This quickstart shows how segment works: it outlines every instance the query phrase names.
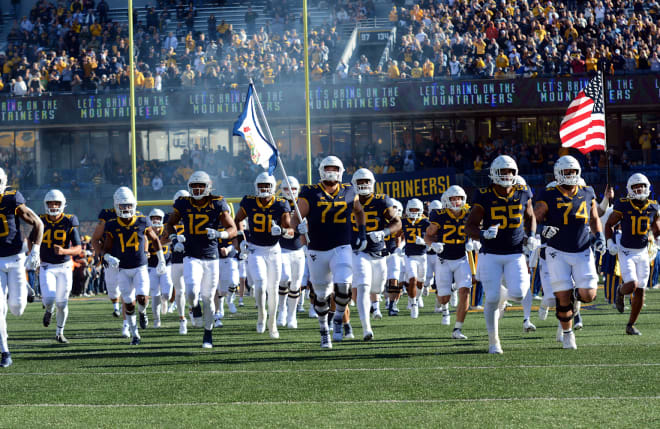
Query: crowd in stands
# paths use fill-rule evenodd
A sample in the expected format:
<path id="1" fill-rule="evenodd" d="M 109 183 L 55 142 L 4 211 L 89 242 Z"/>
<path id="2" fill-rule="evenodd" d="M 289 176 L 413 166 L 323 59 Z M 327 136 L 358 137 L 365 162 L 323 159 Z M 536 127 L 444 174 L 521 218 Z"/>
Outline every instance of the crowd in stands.
<path id="1" fill-rule="evenodd" d="M 354 22 L 375 16 L 374 0 L 358 1 L 338 0 L 329 5 L 322 0 L 333 12 L 333 22 L 310 27 L 310 68 L 312 80 L 324 80 L 363 76 L 397 79 L 447 77 L 469 77 L 500 78 L 571 75 L 602 71 L 607 74 L 660 71 L 660 6 L 657 0 L 569 0 L 565 2 L 542 0 L 488 1 L 418 0 L 411 6 L 402 0 L 394 0 L 388 19 L 398 30 L 398 41 L 387 63 L 379 66 L 362 57 L 350 66 L 338 63 L 339 50 L 343 45 L 336 30 L 338 24 Z M 302 74 L 303 43 L 299 28 L 300 17 L 290 13 L 292 1 L 267 1 L 265 9 L 268 25 L 256 28 L 258 13 L 249 8 L 245 15 L 245 27 L 237 31 L 229 24 L 210 15 L 206 32 L 195 31 L 194 21 L 197 11 L 194 3 L 183 0 L 158 0 L 156 5 L 145 7 L 143 20 L 135 13 L 136 88 L 155 91 L 181 87 L 222 87 L 246 82 L 250 78 L 264 85 L 296 81 Z M 14 22 L 8 36 L 8 47 L 0 56 L 2 75 L 0 90 L 17 95 L 31 95 L 49 92 L 106 91 L 128 87 L 128 25 L 110 21 L 107 0 L 84 0 L 62 1 L 38 0 L 28 15 Z"/>

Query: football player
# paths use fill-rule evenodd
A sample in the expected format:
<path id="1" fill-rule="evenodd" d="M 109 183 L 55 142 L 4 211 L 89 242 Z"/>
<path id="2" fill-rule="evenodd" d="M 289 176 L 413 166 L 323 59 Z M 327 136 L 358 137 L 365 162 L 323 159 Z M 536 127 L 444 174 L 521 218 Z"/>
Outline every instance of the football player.
<path id="1" fill-rule="evenodd" d="M 233 314 L 238 312 L 232 300 L 239 284 L 238 251 L 237 251 L 233 240 L 219 240 L 219 257 L 220 275 L 216 306 L 216 315 L 217 317 L 215 327 L 222 326 L 221 318 L 224 318 L 224 302 L 226 297 L 229 311 Z"/>
<path id="2" fill-rule="evenodd" d="M 115 210 L 117 217 L 106 222 L 104 228 L 105 239 L 103 247 L 106 252 L 103 257 L 110 267 L 118 268 L 118 283 L 132 338 L 131 345 L 139 345 L 141 341 L 136 321 L 135 309 L 136 297 L 140 321 L 140 328 L 145 329 L 148 323 L 146 312 L 147 301 L 145 297 L 149 295 L 149 274 L 147 268 L 147 240 L 155 245 L 157 262 L 156 273 L 162 276 L 166 271 L 166 261 L 158 235 L 148 224 L 147 219 L 142 215 L 136 213 L 137 202 L 131 190 L 126 187 L 119 187 L 113 197 Z"/>
<path id="3" fill-rule="evenodd" d="M 230 209 L 223 197 L 211 194 L 212 182 L 209 175 L 203 171 L 195 171 L 188 179 L 189 196 L 181 196 L 174 203 L 173 209 L 165 228 L 165 233 L 170 239 L 177 238 L 177 242 L 173 247 L 173 251 L 184 251 L 183 269 L 184 281 L 186 288 L 186 298 L 193 310 L 193 316 L 201 325 L 203 317 L 204 332 L 202 348 L 213 348 L 212 333 L 215 309 L 214 299 L 219 281 L 219 262 L 218 239 L 232 239 L 236 233 L 236 227 L 230 213 Z M 184 225 L 183 234 L 186 242 L 181 242 L 176 234 L 175 226 L 180 222 Z M 202 313 L 202 303 L 205 309 Z"/>
<path id="4" fill-rule="evenodd" d="M 482 282 L 486 298 L 484 309 L 484 315 L 489 336 L 489 354 L 503 354 L 499 338 L 499 305 L 505 300 L 507 295 L 516 300 L 522 300 L 529 291 L 530 280 L 523 250 L 525 234 L 537 230 L 531 200 L 532 194 L 526 186 L 513 184 L 518 171 L 515 161 L 507 155 L 500 155 L 491 163 L 489 176 L 492 182 L 488 187 L 478 189 L 473 200 L 473 206 L 466 222 L 466 233 L 474 240 L 480 240 L 482 246 L 478 266 L 478 278 Z M 534 250 L 540 245 L 539 240 L 532 236 L 527 239 L 528 248 Z M 506 293 L 500 290 L 503 278 L 506 285 Z"/>
<path id="5" fill-rule="evenodd" d="M 427 270 L 424 285 L 421 296 L 423 297 L 428 296 L 429 290 L 434 288 L 434 280 L 435 268 L 438 258 L 435 257 L 436 253 L 433 249 L 429 247 L 426 252 L 427 258 Z M 434 211 L 442 209 L 442 204 L 440 200 L 433 200 L 428 205 L 428 214 L 429 220 L 431 215 Z M 423 308 L 424 302 L 422 298 L 419 299 L 420 308 Z M 439 299 L 436 293 L 436 308 L 439 304 Z M 452 299 L 454 295 L 452 291 Z"/>
<path id="6" fill-rule="evenodd" d="M 373 337 L 370 320 L 370 306 L 375 319 L 382 319 L 379 304 L 380 295 L 384 290 L 387 274 L 385 238 L 400 231 L 401 227 L 401 221 L 397 214 L 392 201 L 387 195 L 374 193 L 375 178 L 372 172 L 364 168 L 360 168 L 353 175 L 351 182 L 357 193 L 365 214 L 367 237 L 367 245 L 365 249 L 354 252 L 352 262 L 354 275 L 353 290 L 363 330 L 363 339 L 369 342 Z M 353 222 L 353 240 L 357 239 L 359 228 L 357 224 Z"/>
<path id="7" fill-rule="evenodd" d="M 462 332 L 462 328 L 469 305 L 470 290 L 472 286 L 472 279 L 471 270 L 466 251 L 467 238 L 464 224 L 470 208 L 466 203 L 467 197 L 465 192 L 460 186 L 452 185 L 442 194 L 442 205 L 445 209 L 432 211 L 430 215 L 430 224 L 425 233 L 425 242 L 436 252 L 433 256 L 438 262 L 434 264 L 437 295 L 443 305 L 448 305 L 452 292 L 452 282 L 458 289 L 459 301 L 457 306 L 456 321 L 452 335 L 453 339 L 468 339 Z M 442 325 L 450 325 L 449 309 L 445 307 L 442 320 Z"/>
<path id="8" fill-rule="evenodd" d="M 179 317 L 179 335 L 187 335 L 187 320 L 185 316 L 186 296 L 185 285 L 183 275 L 183 264 L 184 254 L 182 246 L 176 246 L 177 243 L 185 244 L 185 235 L 183 235 L 184 226 L 180 222 L 174 226 L 175 233 L 169 244 L 171 257 L 171 264 L 170 268 L 173 287 L 174 298 Z M 190 197 L 188 190 L 178 190 L 173 197 L 173 204 L 180 197 Z"/>
<path id="9" fill-rule="evenodd" d="M 280 245 L 282 249 L 282 273 L 279 288 L 279 307 L 278 325 L 287 327 L 293 329 L 297 328 L 297 319 L 296 315 L 298 302 L 301 296 L 301 288 L 305 267 L 305 252 L 302 237 L 297 231 L 294 231 L 294 236 L 290 238 L 280 237 Z M 292 176 L 288 176 L 288 183 L 283 180 L 280 186 L 282 196 L 287 200 L 290 206 L 291 212 L 294 212 L 294 202 L 297 201 L 300 187 L 298 180 Z"/>
<path id="10" fill-rule="evenodd" d="M 365 215 L 354 188 L 350 185 L 342 183 L 344 168 L 340 159 L 334 156 L 328 156 L 322 160 L 319 167 L 320 184 L 302 186 L 298 202 L 301 216 L 308 221 L 300 223 L 296 216 L 291 221 L 301 235 L 309 233 L 308 260 L 311 282 L 315 293 L 314 304 L 320 325 L 321 345 L 322 349 L 332 349 L 332 341 L 329 336 L 328 317 L 330 297 L 334 288 L 334 296 L 336 308 L 333 320 L 333 338 L 340 341 L 343 337 L 342 330 L 342 321 L 346 307 L 351 299 L 352 267 L 351 239 L 352 231 L 351 213 L 355 213 L 355 219 L 358 226 L 357 240 L 352 243 L 356 250 L 364 250 L 367 244 L 366 237 Z"/>
<path id="11" fill-rule="evenodd" d="M 25 199 L 18 190 L 7 190 L 7 177 L 5 171 L 0 167 L 0 228 L 4 228 L 0 234 L 0 350 L 1 354 L 0 367 L 8 367 L 13 363 L 8 347 L 6 317 L 8 309 L 15 316 L 22 315 L 27 304 L 27 289 L 26 268 L 36 270 L 40 262 L 40 248 L 44 226 L 39 217 L 25 205 Z M 31 226 L 29 240 L 32 244 L 29 255 L 25 256 L 24 242 L 19 226 L 19 219 Z"/>
<path id="12" fill-rule="evenodd" d="M 656 240 L 660 233 L 660 224 L 659 207 L 657 201 L 649 199 L 650 191 L 650 183 L 647 177 L 640 173 L 634 173 L 627 181 L 628 197 L 619 199 L 615 204 L 605 226 L 605 236 L 607 240 L 607 249 L 611 255 L 618 255 L 622 281 L 618 288 L 615 302 L 617 311 L 624 313 L 624 296 L 631 294 L 631 311 L 626 329 L 626 333 L 630 335 L 642 335 L 634 325 L 643 307 L 645 292 L 650 272 L 650 262 L 647 248 L 649 240 L 649 231 Z M 621 234 L 617 243 L 614 239 L 614 228 L 618 223 L 621 228 Z"/>
<path id="13" fill-rule="evenodd" d="M 251 281 L 254 286 L 258 315 L 256 328 L 258 333 L 263 333 L 267 327 L 271 338 L 279 338 L 276 320 L 277 315 L 278 297 L 277 291 L 280 283 L 282 265 L 281 252 L 279 241 L 281 235 L 287 238 L 293 238 L 293 231 L 290 227 L 290 207 L 288 202 L 283 198 L 275 196 L 276 186 L 276 179 L 267 172 L 263 172 L 258 175 L 254 182 L 255 190 L 255 196 L 245 196 L 242 200 L 234 222 L 239 225 L 242 220 L 247 219 L 250 232 L 248 240 L 241 243 L 242 248 L 248 250 L 247 267 Z"/>
<path id="14" fill-rule="evenodd" d="M 573 317 L 576 311 L 575 306 L 576 301 L 591 302 L 596 296 L 598 277 L 591 245 L 600 253 L 605 249 L 605 242 L 597 209 L 595 194 L 592 188 L 580 185 L 581 168 L 578 161 L 569 154 L 556 160 L 554 167 L 554 175 L 558 186 L 545 189 L 536 204 L 534 212 L 538 223 L 545 224 L 541 235 L 547 239 L 545 257 L 553 292 L 557 300 L 556 313 L 560 323 L 558 330 L 562 330 L 563 349 L 577 349 L 573 329 Z M 590 229 L 593 236 L 589 234 Z"/>
<path id="15" fill-rule="evenodd" d="M 171 275 L 171 258 L 170 245 L 161 245 L 162 251 L 165 257 L 166 265 L 164 273 L 158 274 L 157 269 L 159 263 L 158 248 L 155 242 L 149 241 L 148 252 L 149 250 L 148 265 L 148 269 L 150 288 L 152 303 L 152 312 L 154 319 L 153 328 L 160 328 L 161 324 L 161 315 L 166 313 L 169 300 L 173 285 Z M 164 227 L 163 223 L 165 215 L 163 211 L 159 209 L 153 209 L 149 214 L 148 225 L 158 236 L 162 235 Z"/>
<path id="16" fill-rule="evenodd" d="M 78 229 L 79 223 L 77 217 L 71 214 L 65 214 L 66 199 L 61 191 L 54 189 L 45 194 L 44 205 L 46 213 L 40 216 L 44 226 L 44 232 L 41 244 L 41 266 L 39 274 L 39 278 L 42 291 L 42 301 L 45 308 L 43 319 L 43 327 L 49 327 L 53 312 L 56 308 L 56 341 L 63 343 L 69 343 L 63 333 L 68 313 L 68 299 L 72 286 L 73 263 L 72 256 L 81 253 L 81 239 Z"/>
<path id="17" fill-rule="evenodd" d="M 405 242 L 405 249 L 404 247 L 405 258 L 408 299 L 408 305 L 412 319 L 418 318 L 419 310 L 418 300 L 423 298 L 417 294 L 419 288 L 420 295 L 426 275 L 426 244 L 424 239 L 424 235 L 429 225 L 429 221 L 424 215 L 424 209 L 423 204 L 419 199 L 413 198 L 407 203 L 400 233 L 403 237 Z"/>
<path id="18" fill-rule="evenodd" d="M 394 316 L 398 315 L 398 303 L 401 293 L 402 288 L 399 281 L 402 276 L 402 272 L 405 268 L 402 248 L 404 244 L 403 235 L 392 233 L 386 240 L 386 247 L 389 253 L 386 259 L 387 268 L 388 316 Z M 396 216 L 402 219 L 403 215 L 403 206 L 399 201 L 392 199 Z"/>

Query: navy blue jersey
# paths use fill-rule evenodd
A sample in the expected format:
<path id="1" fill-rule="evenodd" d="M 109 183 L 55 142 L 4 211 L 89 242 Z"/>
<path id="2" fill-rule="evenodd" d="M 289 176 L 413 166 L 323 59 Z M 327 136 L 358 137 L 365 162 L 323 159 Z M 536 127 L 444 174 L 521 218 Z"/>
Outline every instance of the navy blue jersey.
<path id="1" fill-rule="evenodd" d="M 148 226 L 147 218 L 142 215 L 136 215 L 129 221 L 119 218 L 115 218 L 110 220 L 105 223 L 105 234 L 111 238 L 112 243 L 112 247 L 109 253 L 120 260 L 119 268 L 128 269 L 139 267 L 147 264 L 147 251 L 145 231 Z"/>
<path id="2" fill-rule="evenodd" d="M 495 191 L 492 185 L 478 189 L 473 200 L 473 206 L 480 206 L 483 210 L 483 230 L 499 223 L 498 233 L 495 238 L 481 241 L 482 246 L 481 253 L 504 254 L 513 254 L 522 253 L 523 241 L 525 235 L 523 217 L 528 201 L 532 199 L 532 194 L 528 187 L 523 185 L 514 185 L 508 195 L 502 196 Z"/>
<path id="3" fill-rule="evenodd" d="M 109 209 L 102 209 L 99 214 L 98 217 L 99 221 L 103 221 L 106 222 L 117 217 L 116 214 L 114 207 Z"/>
<path id="4" fill-rule="evenodd" d="M 366 233 L 382 230 L 388 225 L 385 214 L 389 207 L 393 207 L 392 199 L 388 196 L 383 194 L 373 194 L 362 204 L 365 215 L 366 223 Z M 367 246 L 363 252 L 385 255 L 385 241 L 373 242 L 367 234 Z M 358 237 L 358 226 L 354 214 L 351 215 L 352 225 L 352 242 L 355 243 Z"/>
<path id="5" fill-rule="evenodd" d="M 157 252 L 157 248 L 154 242 L 149 241 L 148 248 L 148 266 L 153 268 L 157 267 L 158 263 Z M 162 248 L 165 259 L 167 265 L 171 264 L 172 255 L 170 245 L 164 244 Z M 151 227 L 158 236 L 162 234 L 164 227 L 157 228 Z"/>
<path id="6" fill-rule="evenodd" d="M 170 243 L 171 248 L 172 246 L 171 253 L 171 257 L 170 262 L 173 264 L 179 264 L 183 263 L 184 253 L 185 252 L 174 252 L 173 249 L 174 244 Z M 184 229 L 183 225 L 179 223 L 180 224 L 174 225 L 174 229 L 177 235 L 183 234 Z"/>
<path id="7" fill-rule="evenodd" d="M 297 250 L 303 247 L 302 236 L 295 229 L 293 238 L 288 239 L 280 236 L 280 245 L 282 249 L 293 250 L 291 251 Z M 293 217 L 294 214 L 294 206 L 292 201 L 288 201 Z"/>
<path id="8" fill-rule="evenodd" d="M 543 225 L 558 227 L 560 231 L 547 241 L 547 245 L 561 251 L 574 253 L 583 251 L 590 246 L 590 235 L 589 224 L 590 212 L 595 195 L 592 187 L 577 186 L 574 194 L 569 194 L 558 187 L 546 188 L 540 195 L 538 202 L 546 205 L 548 209 Z"/>
<path id="9" fill-rule="evenodd" d="M 18 207 L 25 204 L 25 199 L 19 191 L 13 190 L 7 190 L 0 195 L 0 257 L 11 256 L 20 253 L 23 247 L 23 240 L 19 225 L 19 217 L 16 213 Z"/>
<path id="10" fill-rule="evenodd" d="M 648 234 L 651 230 L 651 226 L 658 215 L 660 208 L 655 200 L 648 200 L 639 206 L 636 200 L 622 198 L 614 203 L 613 211 L 622 216 L 620 223 L 621 231 L 620 245 L 626 248 L 635 249 L 639 249 L 647 247 L 648 241 Z"/>
<path id="11" fill-rule="evenodd" d="M 71 260 L 71 255 L 55 255 L 54 250 L 56 245 L 66 249 L 80 245 L 81 241 L 80 235 L 78 230 L 79 222 L 76 216 L 71 214 L 63 214 L 56 221 L 51 221 L 45 213 L 39 216 L 44 224 L 44 229 L 42 241 L 40 248 L 40 257 L 42 262 L 53 264 L 60 264 Z"/>
<path id="12" fill-rule="evenodd" d="M 290 207 L 288 203 L 284 198 L 278 197 L 274 197 L 264 205 L 260 199 L 254 196 L 244 196 L 240 203 L 240 208 L 246 216 L 251 233 L 249 238 L 249 242 L 258 246 L 272 246 L 278 243 L 280 237 L 271 235 L 271 229 L 273 220 L 280 226 L 282 214 L 290 212 Z"/>
<path id="13" fill-rule="evenodd" d="M 423 217 L 416 221 L 408 218 L 402 218 L 402 231 L 404 236 L 405 244 L 404 252 L 407 256 L 422 255 L 426 253 L 426 245 L 424 244 L 420 245 L 415 243 L 417 237 L 424 237 L 426 230 L 430 224 L 428 218 Z"/>
<path id="14" fill-rule="evenodd" d="M 174 210 L 179 213 L 184 229 L 182 234 L 186 237 L 185 248 L 185 255 L 199 259 L 216 259 L 219 257 L 218 248 L 218 241 L 209 239 L 207 233 L 206 228 L 212 228 L 218 230 L 224 229 L 220 219 L 223 212 L 230 212 L 230 208 L 222 196 L 211 196 L 206 198 L 204 203 L 200 205 L 198 201 L 191 197 L 181 197 L 176 200 L 174 204 Z"/>
<path id="15" fill-rule="evenodd" d="M 310 250 L 326 251 L 341 246 L 350 244 L 352 228 L 350 216 L 353 209 L 353 204 L 356 194 L 352 186 L 347 184 L 339 184 L 337 191 L 332 195 L 327 193 L 319 183 L 315 185 L 303 185 L 299 195 L 299 200 L 305 200 L 310 208 L 307 217 L 309 225 L 309 241 L 308 246 Z"/>
<path id="16" fill-rule="evenodd" d="M 437 241 L 444 244 L 443 252 L 438 256 L 443 259 L 454 260 L 463 258 L 466 254 L 465 247 L 466 240 L 465 223 L 469 209 L 466 205 L 457 215 L 450 209 L 435 210 L 431 212 L 429 221 L 438 227 L 437 237 Z"/>

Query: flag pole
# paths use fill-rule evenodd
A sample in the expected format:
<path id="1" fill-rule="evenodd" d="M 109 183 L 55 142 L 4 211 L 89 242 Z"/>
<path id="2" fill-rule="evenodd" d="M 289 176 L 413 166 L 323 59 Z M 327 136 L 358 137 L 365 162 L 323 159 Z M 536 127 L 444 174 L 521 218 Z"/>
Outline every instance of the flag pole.
<path id="1" fill-rule="evenodd" d="M 605 74 L 602 70 L 597 73 L 600 73 L 602 85 L 601 86 L 601 94 L 603 102 L 603 109 L 604 131 L 604 141 L 606 160 L 606 190 L 611 185 L 610 166 L 610 156 L 607 143 L 607 131 L 606 126 L 607 122 L 606 115 L 606 109 L 605 86 Z"/>
<path id="2" fill-rule="evenodd" d="M 260 115 L 264 123 L 266 132 L 271 144 L 275 145 L 275 141 L 270 130 L 267 119 L 261 105 L 260 100 L 253 82 L 250 77 L 249 82 L 253 89 L 253 93 L 257 106 Z M 283 174 L 284 179 L 283 179 L 289 189 L 291 188 L 285 168 L 279 155 L 279 151 L 277 151 L 277 162 Z M 294 198 L 293 202 L 296 215 L 301 224 L 303 220 L 296 200 Z M 310 241 L 308 235 L 309 234 L 304 234 L 308 244 Z"/>

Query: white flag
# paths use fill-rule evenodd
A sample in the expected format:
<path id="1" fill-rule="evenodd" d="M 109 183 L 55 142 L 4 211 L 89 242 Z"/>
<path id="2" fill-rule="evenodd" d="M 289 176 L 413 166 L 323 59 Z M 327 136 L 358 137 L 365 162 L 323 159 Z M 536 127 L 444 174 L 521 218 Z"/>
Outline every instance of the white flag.
<path id="1" fill-rule="evenodd" d="M 277 164 L 278 152 L 274 144 L 270 142 L 266 139 L 259 123 L 254 103 L 254 89 L 252 84 L 249 84 L 247 96 L 244 108 L 242 113 L 234 124 L 233 135 L 243 137 L 247 144 L 250 150 L 250 155 L 252 162 L 259 165 L 263 168 L 268 170 L 269 174 L 272 175 Z"/>

